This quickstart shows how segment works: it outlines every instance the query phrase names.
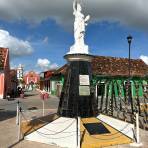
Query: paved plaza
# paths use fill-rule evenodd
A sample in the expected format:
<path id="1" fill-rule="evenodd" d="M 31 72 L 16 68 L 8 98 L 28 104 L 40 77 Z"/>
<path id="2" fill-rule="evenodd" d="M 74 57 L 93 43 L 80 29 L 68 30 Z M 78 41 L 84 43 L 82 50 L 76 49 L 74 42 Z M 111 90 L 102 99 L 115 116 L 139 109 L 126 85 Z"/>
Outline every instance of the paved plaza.
<path id="1" fill-rule="evenodd" d="M 28 148 L 36 147 L 37 144 L 33 142 L 27 141 L 22 141 L 19 143 L 17 143 L 18 139 L 17 141 L 18 126 L 16 124 L 16 106 L 18 101 L 20 101 L 20 106 L 21 106 L 26 117 L 29 119 L 37 117 L 42 116 L 42 100 L 41 100 L 39 95 L 38 92 L 34 91 L 35 92 L 26 92 L 25 94 L 25 98 L 23 99 L 19 98 L 15 99 L 11 98 L 13 99 L 10 101 L 4 100 L 0 100 L 0 142 L 0 148 L 14 147 L 19 148 L 29 147 Z M 56 112 L 59 100 L 57 97 L 51 97 L 45 101 L 45 114 L 53 113 Z M 48 146 L 44 144 L 39 144 L 41 148 L 43 147 L 44 148 L 48 147 L 49 148 L 49 146 Z M 52 146 L 50 147 L 52 148 L 54 147 Z"/>
<path id="2" fill-rule="evenodd" d="M 0 144 L 0 148 L 12 148 L 10 147 L 17 148 L 26 148 L 24 147 L 31 148 L 59 148 L 55 146 L 51 146 L 44 144 L 34 142 L 23 140 L 21 142 L 17 142 L 18 136 L 18 127 L 16 124 L 16 106 L 18 99 L 20 102 L 20 106 L 22 107 L 23 111 L 23 113 L 28 120 L 41 116 L 42 116 L 42 100 L 41 100 L 38 92 L 34 91 L 35 92 L 25 92 L 25 98 L 23 99 L 18 98 L 14 100 L 9 101 L 5 100 L 0 100 Z M 59 99 L 59 98 L 53 96 L 49 96 L 51 97 L 47 100 L 46 99 L 45 108 L 45 115 L 55 113 L 57 110 Z M 142 148 L 146 148 L 146 147 L 148 144 L 147 140 L 148 134 L 148 132 L 141 130 L 141 137 L 143 145 Z M 110 148 L 128 148 L 131 146 L 127 145 L 121 145 L 119 146 L 114 146 Z"/>

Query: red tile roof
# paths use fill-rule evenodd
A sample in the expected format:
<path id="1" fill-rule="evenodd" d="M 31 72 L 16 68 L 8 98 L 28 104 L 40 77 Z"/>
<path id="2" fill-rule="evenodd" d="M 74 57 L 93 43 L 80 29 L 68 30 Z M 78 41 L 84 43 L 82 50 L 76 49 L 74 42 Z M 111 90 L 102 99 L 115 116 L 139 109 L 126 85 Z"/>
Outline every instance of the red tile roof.
<path id="1" fill-rule="evenodd" d="M 61 67 L 55 71 L 55 74 L 60 74 L 58 73 L 65 74 L 67 70 L 67 66 L 68 66 L 66 63 L 65 65 Z"/>
<path id="2" fill-rule="evenodd" d="M 116 76 L 128 76 L 129 72 L 128 68 L 129 66 L 129 60 L 126 58 L 107 57 L 101 56 L 95 56 L 92 61 L 92 66 L 93 74 L 97 75 L 101 75 Z M 131 76 L 146 76 L 144 75 L 148 74 L 148 65 L 147 65 L 140 59 L 131 59 Z"/>
<path id="3" fill-rule="evenodd" d="M 128 70 L 129 62 L 127 58 L 118 58 L 114 57 L 98 56 L 94 56 L 94 57 L 91 63 L 92 67 L 93 74 L 96 75 L 114 76 L 128 76 Z M 131 76 L 143 76 L 148 75 L 148 65 L 145 64 L 142 60 L 138 59 L 131 59 Z M 66 72 L 67 68 L 67 64 L 66 64 L 60 68 L 56 71 L 56 73 L 60 73 L 64 75 Z"/>

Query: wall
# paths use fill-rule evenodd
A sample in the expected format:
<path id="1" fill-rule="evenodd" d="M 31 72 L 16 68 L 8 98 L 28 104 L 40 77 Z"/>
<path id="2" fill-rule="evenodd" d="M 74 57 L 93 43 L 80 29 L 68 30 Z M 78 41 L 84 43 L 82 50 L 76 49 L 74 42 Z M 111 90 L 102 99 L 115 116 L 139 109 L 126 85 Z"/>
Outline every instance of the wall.
<path id="1" fill-rule="evenodd" d="M 0 73 L 0 99 L 3 99 L 4 97 L 4 73 Z"/>
<path id="2" fill-rule="evenodd" d="M 112 87 L 114 84 L 114 92 L 116 97 L 119 97 L 120 94 L 120 97 L 124 97 L 125 96 L 124 92 L 124 88 L 123 86 L 127 80 L 127 78 L 121 77 L 113 77 L 115 78 L 109 77 L 103 77 L 103 78 L 99 76 L 94 76 L 92 82 L 95 88 L 96 83 L 98 86 L 100 82 L 100 85 L 103 81 L 105 84 L 105 94 L 104 94 L 106 97 L 107 89 L 107 84 L 109 84 L 108 93 L 108 94 L 111 98 L 112 93 L 113 89 L 112 91 Z M 139 97 L 143 97 L 143 84 L 147 84 L 148 78 L 147 79 L 141 78 L 133 78 L 131 81 L 131 87 L 132 87 L 131 89 L 132 97 L 135 98 L 138 96 Z M 59 81 L 63 86 L 64 80 L 64 76 L 60 76 L 56 79 L 50 80 L 52 81 L 56 81 L 54 82 Z M 52 93 L 53 95 L 56 94 L 56 87 L 52 88 Z M 136 88 L 136 84 L 138 84 L 137 90 Z M 119 90 L 119 85 L 120 87 L 120 93 Z"/>
<path id="3" fill-rule="evenodd" d="M 4 99 L 5 98 L 7 94 L 11 92 L 11 88 L 10 77 L 10 72 L 9 57 L 9 50 L 8 49 L 4 49 L 6 53 L 4 54 L 5 58 L 4 67 L 3 66 L 3 71 L 0 72 L 1 77 L 0 80 L 0 84 L 1 82 L 0 87 L 0 99 Z"/>
<path id="4" fill-rule="evenodd" d="M 94 77 L 93 79 L 94 83 L 93 81 L 94 84 L 92 85 L 97 85 L 95 84 L 99 85 L 103 82 L 104 82 L 106 87 L 105 87 L 106 89 L 108 85 L 108 95 L 111 96 L 113 91 L 114 91 L 116 97 L 125 97 L 125 90 L 124 85 L 126 81 L 127 83 L 127 78 L 110 78 L 112 77 L 108 78 L 110 77 L 104 78 L 98 77 Z M 134 78 L 130 80 L 131 82 L 131 89 L 132 97 L 135 98 L 138 96 L 139 97 L 143 97 L 143 87 L 145 80 L 144 82 L 144 78 L 142 79 L 138 78 Z M 107 91 L 105 88 L 105 93 L 106 95 Z M 114 87 L 114 89 L 111 88 Z"/>

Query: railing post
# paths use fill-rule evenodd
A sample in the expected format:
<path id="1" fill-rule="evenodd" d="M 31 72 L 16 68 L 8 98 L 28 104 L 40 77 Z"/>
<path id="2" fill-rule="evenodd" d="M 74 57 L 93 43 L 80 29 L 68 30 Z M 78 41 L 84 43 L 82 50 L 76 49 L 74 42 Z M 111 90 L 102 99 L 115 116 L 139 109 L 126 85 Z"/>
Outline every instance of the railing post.
<path id="1" fill-rule="evenodd" d="M 20 104 L 19 100 L 17 103 L 16 114 L 16 125 L 19 125 L 19 102 Z"/>
<path id="2" fill-rule="evenodd" d="M 20 106 L 19 111 L 19 119 L 18 126 L 19 124 L 18 131 L 18 141 L 22 140 L 21 139 L 21 116 L 22 108 Z"/>
<path id="3" fill-rule="evenodd" d="M 135 126 L 136 134 L 136 142 L 134 143 L 129 144 L 132 146 L 138 147 L 142 146 L 142 143 L 140 141 L 140 137 L 139 124 L 139 113 L 137 109 L 135 116 L 136 116 L 136 128 Z"/>
<path id="4" fill-rule="evenodd" d="M 136 142 L 139 143 L 140 143 L 140 139 L 139 126 L 139 114 L 140 113 L 136 112 Z"/>

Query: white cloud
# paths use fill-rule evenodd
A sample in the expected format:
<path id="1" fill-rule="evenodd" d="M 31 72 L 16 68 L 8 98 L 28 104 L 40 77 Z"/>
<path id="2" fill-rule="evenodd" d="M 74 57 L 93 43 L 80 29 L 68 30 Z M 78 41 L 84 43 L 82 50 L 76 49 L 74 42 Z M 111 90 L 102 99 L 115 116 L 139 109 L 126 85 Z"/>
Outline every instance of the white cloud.
<path id="1" fill-rule="evenodd" d="M 141 55 L 140 58 L 141 59 L 148 65 L 148 56 Z"/>
<path id="2" fill-rule="evenodd" d="M 56 22 L 61 24 L 65 26 L 66 25 L 72 24 L 73 20 L 72 11 L 72 4 L 73 0 L 10 0 L 0 0 L 0 18 L 6 20 L 25 20 L 30 21 L 38 23 L 49 18 L 56 20 Z M 144 28 L 148 29 L 148 0 L 85 0 L 81 0 L 83 8 L 83 9 L 86 13 L 85 14 L 89 13 L 91 16 L 91 21 L 99 21 L 104 20 L 117 21 L 121 23 L 121 24 L 125 24 L 134 27 Z"/>
<path id="3" fill-rule="evenodd" d="M 15 57 L 19 56 L 30 55 L 33 51 L 33 49 L 28 41 L 24 41 L 15 37 L 10 35 L 8 31 L 4 30 L 0 30 L 0 47 L 4 47 L 9 48 L 11 57 Z"/>
<path id="4" fill-rule="evenodd" d="M 47 59 L 42 59 L 40 57 L 37 61 L 37 67 L 42 68 L 40 69 L 45 71 L 50 69 L 54 69 L 58 67 L 59 66 L 55 63 L 51 64 L 51 62 Z"/>
<path id="5" fill-rule="evenodd" d="M 38 59 L 37 62 L 37 66 L 40 66 L 38 67 L 45 69 L 43 68 L 48 68 L 50 64 L 50 61 L 47 59 Z"/>

